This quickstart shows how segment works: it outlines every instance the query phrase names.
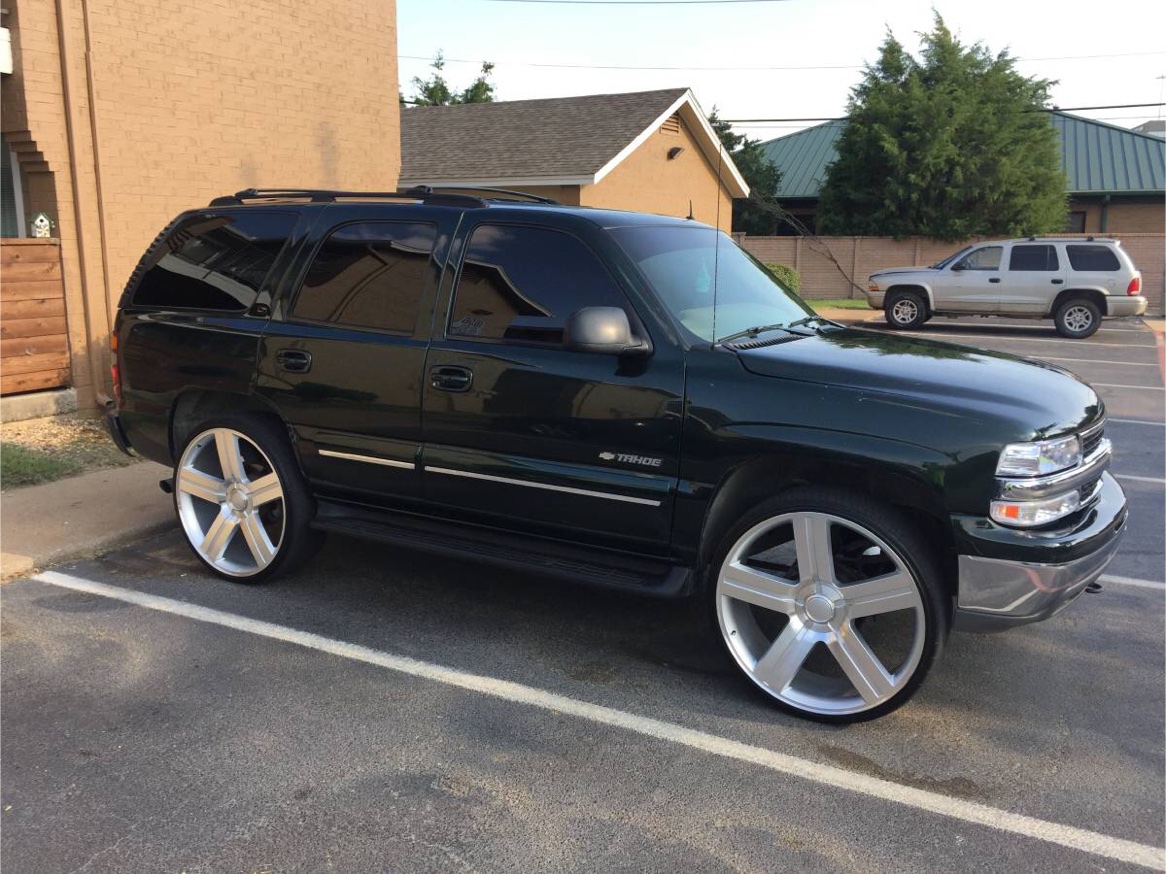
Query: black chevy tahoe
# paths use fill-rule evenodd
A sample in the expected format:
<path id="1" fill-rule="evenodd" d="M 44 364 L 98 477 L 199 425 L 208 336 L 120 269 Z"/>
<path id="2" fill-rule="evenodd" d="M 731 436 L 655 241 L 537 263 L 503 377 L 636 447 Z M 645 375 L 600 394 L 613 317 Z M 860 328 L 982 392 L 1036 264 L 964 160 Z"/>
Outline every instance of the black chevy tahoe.
<path id="1" fill-rule="evenodd" d="M 949 629 L 990 630 L 1046 619 L 1093 584 L 1117 548 L 1126 518 L 1125 496 L 1110 474 L 1103 405 L 1089 387 L 1061 369 L 1004 355 L 843 327 L 818 317 L 723 233 L 689 220 L 563 206 L 506 192 L 424 189 L 392 194 L 248 190 L 180 215 L 147 250 L 120 302 L 110 429 L 120 445 L 172 468 L 176 513 L 194 553 L 210 570 L 238 582 L 256 582 L 297 567 L 330 530 L 532 570 L 544 576 L 670 597 L 692 596 L 741 672 L 783 708 L 816 720 L 846 722 L 881 716 L 908 700 L 936 659 Z"/>

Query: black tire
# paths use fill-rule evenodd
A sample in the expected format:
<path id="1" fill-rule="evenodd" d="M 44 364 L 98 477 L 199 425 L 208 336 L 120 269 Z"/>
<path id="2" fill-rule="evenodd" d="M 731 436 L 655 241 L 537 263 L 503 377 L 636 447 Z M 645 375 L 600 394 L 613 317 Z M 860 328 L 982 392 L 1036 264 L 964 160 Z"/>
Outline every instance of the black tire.
<path id="1" fill-rule="evenodd" d="M 1093 301 L 1087 298 L 1072 298 L 1058 305 L 1054 314 L 1054 321 L 1057 333 L 1064 337 L 1072 339 L 1082 339 L 1093 335 L 1100 327 L 1102 316 L 1100 309 Z"/>
<path id="2" fill-rule="evenodd" d="M 704 575 L 701 602 L 723 652 L 751 686 L 777 707 L 796 716 L 826 723 L 853 723 L 877 718 L 903 706 L 915 693 L 940 655 L 949 630 L 951 601 L 943 586 L 939 562 L 920 527 L 894 508 L 857 493 L 825 487 L 799 487 L 777 495 L 747 512 L 722 538 Z M 758 528 L 766 532 L 757 538 L 767 559 L 762 573 L 782 579 L 781 594 L 787 595 L 784 584 L 796 587 L 793 610 L 762 610 L 754 601 L 738 600 L 739 589 L 721 590 L 727 560 Z M 825 517 L 831 545 L 833 590 L 825 583 L 826 596 L 806 580 L 798 562 L 784 566 L 789 576 L 774 570 L 783 566 L 779 558 L 791 546 L 784 529 Z M 774 642 L 791 634 L 821 637 L 796 664 L 788 683 L 776 691 L 761 678 L 763 661 L 780 648 Z M 873 609 L 869 593 L 864 606 L 847 600 L 851 585 L 892 579 L 884 568 L 892 566 L 897 591 L 884 597 L 911 601 L 880 612 Z M 873 683 L 864 695 L 850 672 L 859 661 L 836 653 L 851 650 L 872 653 L 888 681 L 883 695 Z M 808 615 L 840 593 L 834 604 L 840 611 L 827 617 Z M 746 561 L 735 557 L 734 573 Z M 885 551 L 865 534 L 870 534 L 887 547 Z M 830 631 L 834 623 L 845 630 Z M 750 572 L 760 568 L 745 564 Z M 900 650 L 907 654 L 896 662 Z M 880 551 L 871 556 L 871 545 Z"/>
<path id="3" fill-rule="evenodd" d="M 918 327 L 925 323 L 930 316 L 925 298 L 918 292 L 912 291 L 893 291 L 888 296 L 884 306 L 884 314 L 886 322 L 893 328 L 904 330 Z"/>
<path id="4" fill-rule="evenodd" d="M 176 515 L 187 543 L 197 558 L 213 573 L 237 583 L 256 584 L 296 570 L 312 557 L 324 540 L 324 534 L 309 528 L 315 513 L 315 502 L 300 470 L 287 431 L 279 420 L 247 412 L 219 416 L 196 427 L 183 441 L 183 450 L 175 464 L 174 501 Z M 234 472 L 224 467 L 222 450 L 237 456 Z"/>

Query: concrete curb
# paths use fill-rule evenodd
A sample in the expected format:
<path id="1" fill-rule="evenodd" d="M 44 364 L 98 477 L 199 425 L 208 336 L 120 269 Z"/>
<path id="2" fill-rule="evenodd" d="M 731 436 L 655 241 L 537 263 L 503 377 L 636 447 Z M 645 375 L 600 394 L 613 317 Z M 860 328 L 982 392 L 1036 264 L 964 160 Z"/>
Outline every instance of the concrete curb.
<path id="1" fill-rule="evenodd" d="M 166 530 L 176 525 L 171 498 L 159 489 L 158 482 L 169 475 L 167 468 L 149 461 L 127 467 L 101 470 L 48 484 L 17 489 L 4 495 L 0 531 L 2 550 L 0 554 L 0 580 L 5 580 L 56 564 L 91 557 L 122 545 L 136 538 Z"/>

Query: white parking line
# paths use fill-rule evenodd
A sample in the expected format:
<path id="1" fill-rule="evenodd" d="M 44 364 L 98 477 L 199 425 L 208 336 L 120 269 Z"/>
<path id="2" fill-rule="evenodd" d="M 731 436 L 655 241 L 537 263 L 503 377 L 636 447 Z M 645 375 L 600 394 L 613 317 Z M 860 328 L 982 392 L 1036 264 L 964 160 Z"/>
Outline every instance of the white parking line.
<path id="1" fill-rule="evenodd" d="M 1124 424 L 1129 424 L 1162 427 L 1166 427 L 1166 422 L 1159 422 L 1144 420 L 1113 418 L 1108 418 L 1106 422 L 1112 422 Z"/>
<path id="2" fill-rule="evenodd" d="M 1021 342 L 1026 343 L 1068 343 L 1079 344 L 1088 348 L 1097 347 L 1144 348 L 1153 350 L 1157 348 L 1157 344 L 1086 342 L 1075 340 L 1059 340 L 1044 338 L 1019 337 L 1013 338 L 976 334 L 961 334 L 945 332 L 897 332 L 884 332 L 892 335 L 896 334 L 913 336 L 923 338 L 940 340 L 952 337 L 958 337 L 974 339 L 982 341 L 999 341 L 1013 343 Z"/>
<path id="3" fill-rule="evenodd" d="M 1166 583 L 1139 579 L 1113 575 L 1103 575 L 1099 578 L 1099 582 L 1132 587 L 1144 588 L 1161 591 L 1166 591 Z"/>
<path id="4" fill-rule="evenodd" d="M 1123 389 L 1129 389 L 1145 391 L 1145 390 L 1158 391 L 1166 391 L 1166 387 L 1162 386 L 1143 386 L 1120 384 L 1110 384 L 1095 382 L 1090 382 L 1090 386 Z"/>
<path id="5" fill-rule="evenodd" d="M 1140 363 L 1126 362 L 1104 359 L 1084 359 L 1068 357 L 1044 356 L 1040 356 L 1039 359 L 1049 361 L 1065 361 L 1077 363 L 1093 363 L 1115 365 L 1119 365 L 1124 367 L 1133 366 L 1158 367 L 1157 363 Z"/>
<path id="6" fill-rule="evenodd" d="M 1133 475 L 1113 474 L 1118 479 L 1157 484 L 1162 484 L 1166 485 L 1166 479 L 1161 478 L 1138 476 Z"/>
<path id="7" fill-rule="evenodd" d="M 42 583 L 91 594 L 291 644 L 505 700 L 571 716 L 765 768 L 775 772 L 1001 831 L 1012 833 L 1115 860 L 1166 871 L 1166 849 L 1019 814 L 810 761 L 671 723 L 587 702 L 513 682 L 475 674 L 388 653 L 275 624 L 55 572 L 44 572 L 32 578 Z"/>

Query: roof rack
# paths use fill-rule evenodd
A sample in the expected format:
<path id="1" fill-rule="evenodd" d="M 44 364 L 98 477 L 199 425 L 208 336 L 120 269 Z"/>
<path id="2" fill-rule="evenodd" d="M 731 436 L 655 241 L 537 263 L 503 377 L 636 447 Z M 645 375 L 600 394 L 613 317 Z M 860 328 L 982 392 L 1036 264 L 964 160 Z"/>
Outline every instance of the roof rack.
<path id="1" fill-rule="evenodd" d="M 250 201 L 283 200 L 307 200 L 313 203 L 332 203 L 342 199 L 382 199 L 419 200 L 427 204 L 473 207 L 486 207 L 489 200 L 518 200 L 556 205 L 554 200 L 540 196 L 505 189 L 466 187 L 434 187 L 423 185 L 391 192 L 351 191 L 320 189 L 245 189 L 232 194 L 214 198 L 210 203 L 211 207 L 237 205 Z M 486 198 L 470 193 L 479 192 L 497 196 Z"/>

